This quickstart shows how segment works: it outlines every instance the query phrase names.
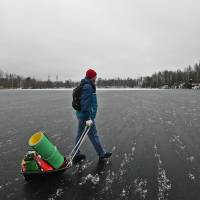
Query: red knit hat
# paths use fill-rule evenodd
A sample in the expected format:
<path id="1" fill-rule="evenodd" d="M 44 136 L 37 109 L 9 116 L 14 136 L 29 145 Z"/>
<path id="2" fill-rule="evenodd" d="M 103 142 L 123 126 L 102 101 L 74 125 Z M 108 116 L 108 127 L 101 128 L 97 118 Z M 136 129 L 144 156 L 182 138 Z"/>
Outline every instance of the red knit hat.
<path id="1" fill-rule="evenodd" d="M 90 69 L 86 71 L 86 77 L 90 79 L 94 78 L 97 74 L 96 71 L 92 70 L 94 69 Z"/>

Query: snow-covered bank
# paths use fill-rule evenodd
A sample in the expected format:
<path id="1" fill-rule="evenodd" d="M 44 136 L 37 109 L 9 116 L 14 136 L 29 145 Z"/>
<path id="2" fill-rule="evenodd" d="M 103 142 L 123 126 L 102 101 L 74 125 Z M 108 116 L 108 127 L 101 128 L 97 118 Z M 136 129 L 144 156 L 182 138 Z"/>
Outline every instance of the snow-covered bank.
<path id="1" fill-rule="evenodd" d="M 44 89 L 1 89 L 0 91 L 13 91 L 11 90 L 16 91 L 59 91 L 68 90 L 70 91 L 74 89 L 72 88 L 46 88 Z M 124 90 L 128 91 L 126 90 L 164 90 L 166 89 L 154 88 L 97 88 L 97 90 L 107 90 L 109 91 L 114 90 L 118 91 L 121 90 L 125 91 Z"/>

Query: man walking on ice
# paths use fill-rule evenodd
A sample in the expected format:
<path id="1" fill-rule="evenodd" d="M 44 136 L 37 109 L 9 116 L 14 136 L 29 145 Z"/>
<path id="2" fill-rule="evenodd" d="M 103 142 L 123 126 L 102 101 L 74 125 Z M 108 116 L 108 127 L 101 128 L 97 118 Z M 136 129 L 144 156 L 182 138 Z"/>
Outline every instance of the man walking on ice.
<path id="1" fill-rule="evenodd" d="M 84 79 L 82 79 L 80 85 L 81 89 L 80 102 L 80 110 L 76 110 L 76 114 L 78 121 L 78 129 L 76 139 L 76 144 L 84 130 L 85 126 L 89 126 L 91 127 L 89 133 L 88 131 L 88 136 L 98 155 L 100 161 L 110 157 L 113 154 L 110 152 L 106 152 L 102 146 L 97 131 L 95 123 L 95 120 L 97 111 L 98 103 L 97 105 L 96 87 L 95 83 L 97 76 L 97 74 L 94 70 L 90 69 L 86 71 L 86 75 Z M 78 162 L 86 158 L 86 156 L 85 155 L 80 153 L 80 149 L 74 158 L 74 162 Z"/>

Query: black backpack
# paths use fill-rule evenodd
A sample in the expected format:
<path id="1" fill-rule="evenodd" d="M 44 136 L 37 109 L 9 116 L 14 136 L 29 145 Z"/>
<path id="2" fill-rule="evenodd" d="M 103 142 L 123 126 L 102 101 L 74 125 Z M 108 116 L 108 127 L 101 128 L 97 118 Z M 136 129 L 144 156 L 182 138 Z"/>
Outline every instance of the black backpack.
<path id="1" fill-rule="evenodd" d="M 76 88 L 73 89 L 72 98 L 73 98 L 72 102 L 72 106 L 75 110 L 80 111 L 81 109 L 80 99 L 81 97 L 83 86 L 83 84 L 78 85 Z"/>

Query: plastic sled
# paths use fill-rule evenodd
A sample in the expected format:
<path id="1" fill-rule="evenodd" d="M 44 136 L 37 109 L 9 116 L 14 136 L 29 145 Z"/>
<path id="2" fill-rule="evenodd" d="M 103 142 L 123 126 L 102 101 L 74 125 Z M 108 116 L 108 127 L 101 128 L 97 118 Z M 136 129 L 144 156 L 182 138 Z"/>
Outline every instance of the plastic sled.
<path id="1" fill-rule="evenodd" d="M 22 167 L 21 168 L 21 174 L 24 176 L 25 180 L 29 181 L 37 179 L 46 178 L 54 177 L 60 175 L 70 168 L 72 167 L 73 163 L 74 162 L 72 162 L 76 154 L 80 148 L 84 140 L 90 129 L 90 127 L 86 126 L 79 140 L 76 144 L 72 151 L 71 152 L 68 157 L 65 157 L 65 160 L 63 164 L 59 169 L 55 169 L 50 171 L 24 171 Z"/>

